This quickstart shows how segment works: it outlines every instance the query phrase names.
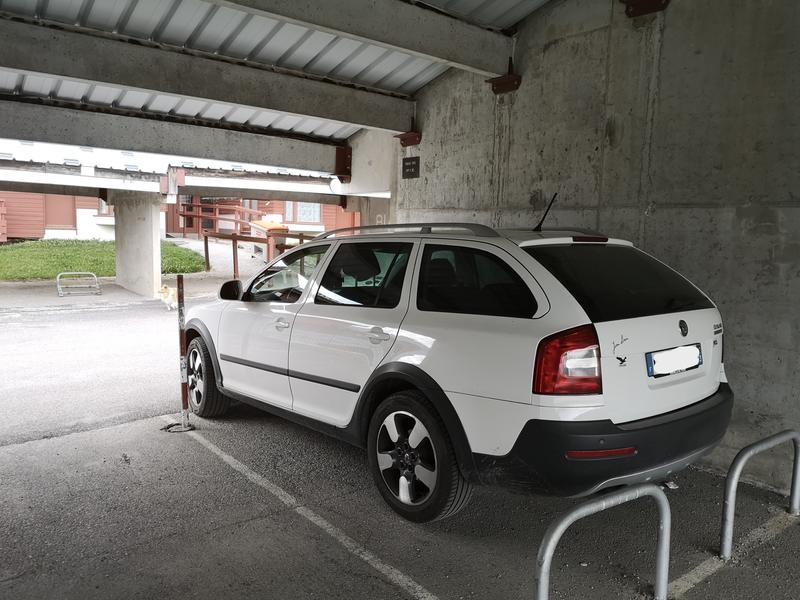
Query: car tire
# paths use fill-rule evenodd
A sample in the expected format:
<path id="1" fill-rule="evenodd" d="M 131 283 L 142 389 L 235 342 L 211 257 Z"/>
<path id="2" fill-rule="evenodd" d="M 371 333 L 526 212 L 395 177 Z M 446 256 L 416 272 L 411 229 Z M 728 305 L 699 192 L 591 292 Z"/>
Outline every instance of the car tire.
<path id="1" fill-rule="evenodd" d="M 441 418 L 425 396 L 416 390 L 404 390 L 391 395 L 381 402 L 371 418 L 368 433 L 368 461 L 376 486 L 383 497 L 393 510 L 410 521 L 427 522 L 445 518 L 454 515 L 466 505 L 471 497 L 472 486 L 460 473 L 451 441 Z"/>
<path id="2" fill-rule="evenodd" d="M 205 418 L 222 416 L 226 413 L 230 405 L 230 399 L 221 393 L 218 389 L 212 360 L 209 352 L 202 338 L 198 337 L 190 342 L 187 349 L 187 374 L 189 393 L 189 406 L 193 413 Z"/>

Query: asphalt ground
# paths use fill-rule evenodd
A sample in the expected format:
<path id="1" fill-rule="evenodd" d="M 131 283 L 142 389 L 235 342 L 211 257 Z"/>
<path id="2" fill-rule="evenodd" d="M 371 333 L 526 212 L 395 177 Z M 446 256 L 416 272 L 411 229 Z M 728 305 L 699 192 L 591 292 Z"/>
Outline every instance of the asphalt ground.
<path id="1" fill-rule="evenodd" d="M 388 509 L 374 488 L 363 451 L 249 407 L 236 405 L 223 420 L 193 419 L 195 434 L 171 434 L 160 430 L 179 408 L 176 314 L 152 301 L 108 306 L 53 307 L 27 311 L 0 309 L 0 599 L 189 598 L 513 599 L 534 597 L 534 570 L 538 545 L 549 523 L 577 501 L 517 495 L 497 488 L 477 488 L 468 508 L 448 520 L 422 525 L 405 522 Z M 723 480 L 714 474 L 689 469 L 675 478 L 679 489 L 667 490 L 673 513 L 671 569 L 672 595 L 688 599 L 800 599 L 796 559 L 800 542 L 799 523 L 785 514 L 786 499 L 773 492 L 742 484 L 737 506 L 735 561 L 723 567 L 713 556 L 718 545 Z M 573 526 L 563 538 L 553 561 L 551 599 L 652 598 L 657 517 L 654 503 L 645 499 L 590 517 Z"/>

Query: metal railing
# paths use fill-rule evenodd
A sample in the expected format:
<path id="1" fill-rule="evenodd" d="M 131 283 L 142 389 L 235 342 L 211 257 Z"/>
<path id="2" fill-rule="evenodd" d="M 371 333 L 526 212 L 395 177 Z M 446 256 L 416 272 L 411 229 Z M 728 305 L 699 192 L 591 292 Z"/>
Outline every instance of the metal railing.
<path id="1" fill-rule="evenodd" d="M 205 271 L 211 271 L 208 241 L 209 237 L 222 240 L 230 240 L 232 244 L 233 274 L 234 279 L 239 279 L 238 252 L 238 243 L 242 242 L 260 244 L 265 244 L 267 248 L 267 255 L 264 262 L 270 262 L 275 255 L 275 251 L 279 253 L 285 251 L 288 246 L 284 244 L 276 244 L 274 239 L 293 239 L 298 240 L 298 244 L 302 244 L 310 238 L 305 234 L 297 234 L 281 231 L 266 231 L 262 233 L 263 237 L 214 232 L 207 230 L 202 230 L 204 249 Z"/>
<path id="2" fill-rule="evenodd" d="M 90 272 L 62 272 L 57 275 L 56 280 L 57 292 L 59 297 L 78 294 L 102 294 L 102 290 L 95 274 Z"/>
<path id="3" fill-rule="evenodd" d="M 536 564 L 536 600 L 549 600 L 549 578 L 552 559 L 561 537 L 572 524 L 583 518 L 637 499 L 648 496 L 655 500 L 659 511 L 659 521 L 656 564 L 655 600 L 667 600 L 671 523 L 671 513 L 668 499 L 662 489 L 652 484 L 642 484 L 620 490 L 581 504 L 563 515 L 548 528 L 540 545 Z"/>
<path id="4" fill-rule="evenodd" d="M 789 441 L 794 443 L 794 464 L 792 480 L 789 511 L 791 515 L 796 516 L 800 515 L 800 431 L 786 430 L 743 448 L 734 459 L 729 469 L 726 481 L 723 510 L 720 557 L 724 561 L 730 560 L 732 553 L 733 531 L 734 526 L 736 494 L 741 474 L 748 460 L 757 454 Z"/>

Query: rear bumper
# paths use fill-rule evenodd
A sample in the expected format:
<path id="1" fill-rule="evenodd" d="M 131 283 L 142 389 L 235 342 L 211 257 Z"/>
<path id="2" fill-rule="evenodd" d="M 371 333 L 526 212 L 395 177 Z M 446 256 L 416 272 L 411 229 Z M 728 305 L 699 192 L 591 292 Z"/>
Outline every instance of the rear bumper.
<path id="1" fill-rule="evenodd" d="M 729 424 L 733 402 L 733 394 L 728 384 L 722 383 L 716 393 L 701 401 L 673 412 L 638 421 L 617 425 L 609 421 L 570 422 L 531 420 L 526 423 L 510 453 L 502 457 L 474 454 L 480 481 L 528 491 L 564 496 L 585 496 L 604 489 L 648 481 L 660 481 L 683 469 L 714 448 L 724 435 Z M 622 448 L 636 447 L 636 455 L 614 458 L 590 459 L 567 459 L 567 451 Z"/>

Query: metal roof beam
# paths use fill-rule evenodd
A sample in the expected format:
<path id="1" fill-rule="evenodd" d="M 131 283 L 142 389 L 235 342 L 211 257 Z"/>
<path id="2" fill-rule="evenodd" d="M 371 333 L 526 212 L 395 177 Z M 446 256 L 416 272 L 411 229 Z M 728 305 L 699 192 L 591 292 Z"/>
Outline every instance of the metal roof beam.
<path id="1" fill-rule="evenodd" d="M 4 138 L 155 153 L 161 154 L 249 163 L 333 173 L 336 165 L 336 147 L 307 141 L 202 126 L 168 122 L 147 118 L 124 116 L 4 100 L 0 100 L 0 135 Z"/>
<path id="2" fill-rule="evenodd" d="M 0 38 L 3 42 L 3 50 L 0 54 L 0 67 L 93 83 L 103 83 L 129 89 L 197 99 L 337 122 L 393 132 L 403 132 L 410 128 L 414 111 L 413 101 L 384 94 L 252 66 L 241 65 L 226 61 L 92 35 L 0 19 Z"/>
<path id="3" fill-rule="evenodd" d="M 487 30 L 441 13 L 399 0 L 356 0 L 315 2 L 292 0 L 214 0 L 217 4 L 259 15 L 291 22 L 311 28 L 404 52 L 482 75 L 493 76 L 507 73 L 508 59 L 513 55 L 513 39 L 503 34 Z"/>
<path id="4" fill-rule="evenodd" d="M 178 185 L 178 191 L 179 195 L 189 195 L 213 198 L 242 198 L 258 200 L 277 200 L 340 205 L 342 200 L 346 196 L 308 192 L 298 192 L 263 190 L 244 188 L 225 188 L 214 186 L 190 185 Z"/>

